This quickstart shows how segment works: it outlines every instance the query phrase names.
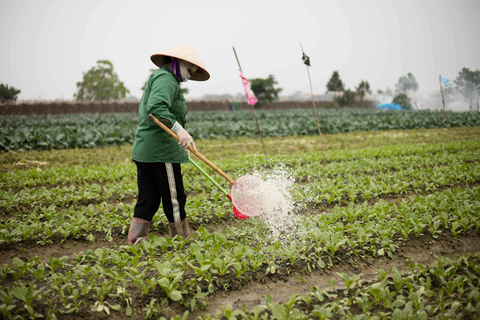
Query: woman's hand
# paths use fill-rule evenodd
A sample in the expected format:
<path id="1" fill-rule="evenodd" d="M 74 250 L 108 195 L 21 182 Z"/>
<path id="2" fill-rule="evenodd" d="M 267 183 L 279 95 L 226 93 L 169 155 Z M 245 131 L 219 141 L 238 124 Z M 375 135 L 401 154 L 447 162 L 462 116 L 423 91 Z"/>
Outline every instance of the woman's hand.
<path id="1" fill-rule="evenodd" d="M 179 143 L 184 149 L 188 150 L 191 145 L 193 149 L 193 150 L 197 151 L 196 148 L 194 141 L 190 134 L 184 129 L 182 128 L 176 133 L 179 139 Z"/>

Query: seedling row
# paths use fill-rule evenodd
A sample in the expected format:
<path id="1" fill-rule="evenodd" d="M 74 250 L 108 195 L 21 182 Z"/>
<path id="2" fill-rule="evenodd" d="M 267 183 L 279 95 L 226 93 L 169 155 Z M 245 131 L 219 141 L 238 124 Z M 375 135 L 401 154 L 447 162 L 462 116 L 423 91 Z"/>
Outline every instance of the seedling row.
<path id="1" fill-rule="evenodd" d="M 113 114 L 64 115 L 4 116 L 0 117 L 0 151 L 44 150 L 78 148 L 92 148 L 133 143 L 139 116 L 135 113 L 115 113 Z M 407 111 L 389 112 L 373 109 L 344 109 L 336 110 L 320 109 L 319 116 L 321 129 L 324 134 L 333 134 L 347 132 L 431 128 L 446 128 L 445 114 L 439 111 Z M 189 112 L 188 117 L 188 131 L 197 139 L 244 137 L 256 137 L 258 133 L 251 110 L 235 112 Z M 318 132 L 313 109 L 291 109 L 289 110 L 258 110 L 259 123 L 264 136 L 269 137 L 300 135 L 316 135 Z M 450 127 L 480 126 L 480 114 L 476 113 L 447 111 Z"/>
<path id="2" fill-rule="evenodd" d="M 372 148 L 355 148 L 326 150 L 324 163 L 320 147 L 308 153 L 272 155 L 267 163 L 259 156 L 221 159 L 217 164 L 230 174 L 270 173 L 280 169 L 294 181 L 291 193 L 296 206 L 290 223 L 276 226 L 281 233 L 274 234 L 267 219 L 251 218 L 241 221 L 233 217 L 229 200 L 192 167 L 184 166 L 185 183 L 189 196 L 188 213 L 195 234 L 188 239 L 164 237 L 167 222 L 160 209 L 155 218 L 149 240 L 138 247 L 122 245 L 111 248 L 99 247 L 65 257 L 36 255 L 29 259 L 15 257 L 0 268 L 0 311 L 5 318 L 60 318 L 64 313 L 76 318 L 103 316 L 154 318 L 165 317 L 186 318 L 210 307 L 205 298 L 237 290 L 250 283 L 260 281 L 277 281 L 298 273 L 325 272 L 362 259 L 398 259 L 398 252 L 416 238 L 426 237 L 435 241 L 447 238 L 457 241 L 480 234 L 479 140 L 471 139 L 460 142 L 388 145 Z M 127 155 L 116 163 L 23 167 L 8 171 L 0 177 L 2 221 L 0 232 L 1 247 L 34 244 L 29 250 L 68 242 L 75 239 L 92 243 L 125 238 L 135 202 L 136 187 L 134 164 L 124 161 Z M 203 318 L 293 319 L 367 316 L 382 318 L 421 318 L 455 314 L 476 318 L 480 313 L 478 255 L 451 260 L 441 259 L 434 265 L 413 264 L 409 274 L 394 270 L 378 270 L 378 281 L 366 283 L 360 274 L 340 272 L 330 281 L 331 291 L 313 287 L 310 295 L 293 294 L 286 302 L 274 302 L 275 292 L 264 298 L 264 307 L 255 310 L 237 309 L 227 305 L 217 314 L 206 314 Z M 342 289 L 335 287 L 342 282 Z"/>

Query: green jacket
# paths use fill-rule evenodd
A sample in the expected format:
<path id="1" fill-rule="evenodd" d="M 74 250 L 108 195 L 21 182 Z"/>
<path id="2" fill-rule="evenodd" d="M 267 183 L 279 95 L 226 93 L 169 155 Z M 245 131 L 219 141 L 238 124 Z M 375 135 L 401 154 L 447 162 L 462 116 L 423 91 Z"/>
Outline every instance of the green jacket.
<path id="1" fill-rule="evenodd" d="M 169 70 L 168 66 L 163 66 L 151 75 L 144 91 L 139 106 L 139 124 L 135 136 L 135 140 L 132 149 L 132 159 L 139 162 L 146 162 L 185 163 L 189 162 L 188 156 L 186 150 L 181 147 L 178 142 L 148 117 L 150 113 L 170 128 L 171 128 L 176 121 L 185 128 L 187 109 L 182 91 L 176 78 Z"/>

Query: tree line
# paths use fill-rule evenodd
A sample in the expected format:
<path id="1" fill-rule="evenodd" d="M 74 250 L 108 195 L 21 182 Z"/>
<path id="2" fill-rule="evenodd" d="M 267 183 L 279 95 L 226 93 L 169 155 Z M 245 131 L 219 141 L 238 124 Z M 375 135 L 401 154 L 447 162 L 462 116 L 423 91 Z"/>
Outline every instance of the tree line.
<path id="1" fill-rule="evenodd" d="M 95 66 L 83 74 L 82 80 L 76 83 L 77 90 L 73 97 L 78 101 L 105 101 L 123 99 L 130 92 L 119 78 L 115 71 L 112 63 L 107 60 L 99 60 Z M 480 70 L 474 71 L 464 67 L 459 73 L 454 81 L 455 86 L 445 88 L 445 94 L 449 96 L 460 94 L 470 102 L 470 111 L 480 111 Z M 372 92 L 368 81 L 362 80 L 353 90 L 347 89 L 341 79 L 338 70 L 333 72 L 326 86 L 327 92 L 335 92 L 333 106 L 347 106 L 359 101 L 362 105 L 366 96 Z M 393 96 L 392 103 L 400 104 L 405 109 L 411 108 L 411 101 L 409 94 L 416 92 L 420 86 L 411 72 L 406 75 L 400 77 L 393 92 L 389 87 L 386 91 L 377 90 L 377 93 Z M 283 91 L 279 86 L 273 74 L 264 79 L 260 78 L 249 79 L 251 88 L 258 100 L 256 107 L 261 107 L 265 104 L 279 99 L 279 93 Z M 0 103 L 15 102 L 21 90 L 1 83 L 0 88 Z M 184 94 L 188 93 L 188 89 L 183 88 Z M 243 94 L 239 94 L 236 98 L 241 98 Z M 156 71 L 152 68 L 150 72 Z"/>

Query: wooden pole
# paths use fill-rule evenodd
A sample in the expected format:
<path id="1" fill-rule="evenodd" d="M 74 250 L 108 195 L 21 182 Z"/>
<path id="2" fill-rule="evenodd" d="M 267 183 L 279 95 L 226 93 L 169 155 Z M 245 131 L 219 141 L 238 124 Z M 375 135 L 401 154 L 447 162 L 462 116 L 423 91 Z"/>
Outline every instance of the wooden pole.
<path id="1" fill-rule="evenodd" d="M 263 148 L 265 156 L 266 162 L 268 159 L 268 158 L 263 138 L 259 124 L 255 109 L 253 105 L 251 105 L 254 116 L 259 134 Z M 239 65 L 239 70 L 243 73 L 239 60 L 234 47 L 232 47 L 237 61 L 238 67 Z"/>
<path id="2" fill-rule="evenodd" d="M 323 159 L 324 165 L 326 164 L 325 155 L 324 149 L 321 137 L 322 137 L 321 132 L 318 115 L 317 112 L 314 99 L 313 92 L 312 84 L 308 66 L 306 63 L 306 67 L 309 80 L 311 94 L 313 107 L 315 112 L 317 124 L 318 129 L 320 138 L 320 143 L 323 155 Z M 302 49 L 302 54 L 304 54 L 303 48 L 300 41 L 301 51 Z"/>
<path id="3" fill-rule="evenodd" d="M 243 72 L 241 67 L 240 64 L 238 57 L 236 53 L 236 51 L 234 47 L 232 47 L 236 58 L 236 60 L 240 70 L 241 71 Z"/>
<path id="4" fill-rule="evenodd" d="M 448 130 L 449 124 L 446 112 L 445 105 L 443 90 L 442 91 L 441 75 L 439 77 L 440 92 L 441 91 L 443 107 L 445 118 L 446 118 L 447 128 Z"/>

